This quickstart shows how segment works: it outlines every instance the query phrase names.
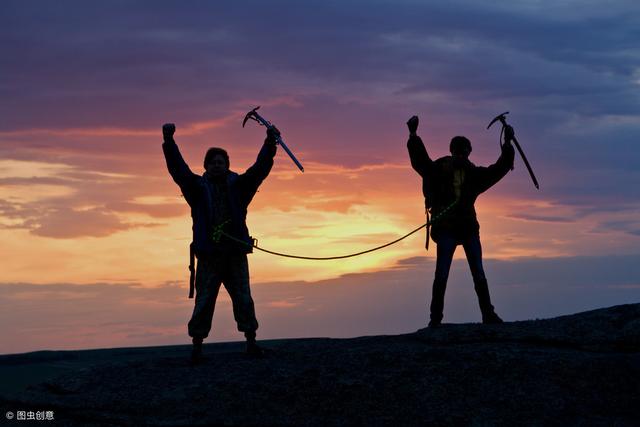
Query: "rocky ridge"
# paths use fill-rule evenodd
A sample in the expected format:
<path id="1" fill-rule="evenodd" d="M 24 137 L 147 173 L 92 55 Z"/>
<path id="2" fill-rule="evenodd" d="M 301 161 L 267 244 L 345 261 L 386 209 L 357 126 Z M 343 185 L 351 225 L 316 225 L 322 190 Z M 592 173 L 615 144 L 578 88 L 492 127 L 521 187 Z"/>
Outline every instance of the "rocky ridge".
<path id="1" fill-rule="evenodd" d="M 450 324 L 397 336 L 376 336 L 347 339 L 294 339 L 262 342 L 269 352 L 262 360 L 245 356 L 242 343 L 204 344 L 206 360 L 199 366 L 188 365 L 189 346 L 102 350 L 79 352 L 43 352 L 20 355 L 0 356 L 0 368 L 32 369 L 43 364 L 67 364 L 67 369 L 17 390 L 2 391 L 1 409 L 42 408 L 55 411 L 56 425 L 84 426 L 243 425 L 337 426 L 430 425 L 638 425 L 640 418 L 640 304 L 630 304 L 549 319 L 513 322 L 500 325 Z"/>

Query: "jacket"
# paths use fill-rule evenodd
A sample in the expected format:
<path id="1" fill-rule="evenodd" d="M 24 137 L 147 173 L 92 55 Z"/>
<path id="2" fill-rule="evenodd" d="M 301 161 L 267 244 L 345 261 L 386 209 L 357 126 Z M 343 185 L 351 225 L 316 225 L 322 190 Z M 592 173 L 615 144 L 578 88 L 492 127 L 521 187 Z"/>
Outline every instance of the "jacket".
<path id="1" fill-rule="evenodd" d="M 174 140 L 166 139 L 162 146 L 168 170 L 172 178 L 180 188 L 184 197 L 191 209 L 191 215 L 193 222 L 193 251 L 197 257 L 213 254 L 222 251 L 231 251 L 245 253 L 252 253 L 252 241 L 246 224 L 247 208 L 262 182 L 268 175 L 273 165 L 273 161 L 276 151 L 276 145 L 265 142 L 258 155 L 256 162 L 242 174 L 229 171 L 225 178 L 227 187 L 228 206 L 230 215 L 230 223 L 223 230 L 246 244 L 235 242 L 223 236 L 216 242 L 213 237 L 216 226 L 213 219 L 214 199 L 212 195 L 212 185 L 205 174 L 201 176 L 193 173 L 184 160 Z"/>
<path id="2" fill-rule="evenodd" d="M 479 225 L 474 205 L 478 196 L 491 187 L 504 177 L 513 166 L 514 158 L 514 150 L 512 144 L 504 144 L 499 158 L 495 163 L 487 167 L 476 166 L 467 159 L 457 159 L 451 156 L 445 156 L 434 161 L 430 158 L 420 137 L 413 135 L 409 138 L 407 145 L 412 167 L 423 179 L 422 187 L 425 200 L 425 206 L 431 213 L 434 219 L 431 232 L 433 240 L 437 242 L 439 237 L 445 232 L 460 241 L 471 235 L 479 233 Z M 456 202 L 448 211 L 439 216 L 444 211 L 454 203 Z"/>

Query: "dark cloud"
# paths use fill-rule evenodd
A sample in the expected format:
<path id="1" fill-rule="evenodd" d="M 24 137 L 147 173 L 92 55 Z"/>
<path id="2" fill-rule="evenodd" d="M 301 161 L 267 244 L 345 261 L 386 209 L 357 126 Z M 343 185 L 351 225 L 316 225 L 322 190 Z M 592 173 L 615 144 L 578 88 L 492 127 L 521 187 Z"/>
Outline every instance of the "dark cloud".
<path id="1" fill-rule="evenodd" d="M 281 126 L 296 153 L 319 162 L 355 167 L 369 163 L 406 162 L 404 121 L 416 112 L 424 119 L 421 130 L 431 154 L 444 156 L 448 139 L 455 134 L 469 135 L 474 143 L 474 161 L 481 165 L 495 161 L 497 129 L 483 130 L 492 116 L 509 108 L 512 123 L 541 183 L 541 194 L 527 193 L 575 209 L 577 214 L 637 211 L 638 186 L 640 155 L 637 145 L 640 134 L 638 89 L 640 76 L 638 5 L 633 1 L 613 1 L 604 7 L 598 2 L 533 2 L 502 4 L 473 2 L 364 1 L 305 3 L 290 1 L 272 1 L 267 9 L 261 2 L 111 2 L 102 4 L 72 1 L 51 3 L 9 1 L 4 4 L 5 21 L 0 33 L 3 55 L 0 59 L 4 80 L 0 82 L 1 154 L 6 158 L 67 162 L 84 170 L 160 175 L 162 168 L 158 138 L 152 134 L 167 118 L 187 126 L 198 121 L 223 120 L 215 134 L 179 138 L 189 163 L 199 165 L 204 146 L 220 141 L 235 147 L 241 139 L 256 140 L 257 129 L 240 131 L 236 116 L 251 105 L 286 98 L 269 106 L 268 116 Z M 131 212 L 143 210 L 156 217 L 180 212 L 176 205 L 168 210 L 133 205 L 130 196 L 118 198 L 102 186 L 106 216 L 95 216 L 107 222 L 109 210 Z M 124 130 L 125 135 L 5 134 L 28 129 L 81 129 L 98 127 Z M 518 195 L 532 186 L 519 158 L 514 173 L 494 191 Z M 557 214 L 545 213 L 544 218 L 558 218 Z M 349 209 L 348 201 L 338 208 Z"/>
<path id="2" fill-rule="evenodd" d="M 635 236 L 640 236 L 640 220 L 635 219 L 633 220 L 619 220 L 603 221 L 596 226 L 594 231 L 621 231 L 629 234 Z"/>
<path id="3" fill-rule="evenodd" d="M 521 213 L 517 213 L 506 216 L 509 218 L 517 219 L 527 221 L 540 222 L 563 223 L 571 222 L 576 219 L 572 215 L 571 217 L 563 216 L 551 216 L 531 214 Z"/>
<path id="4" fill-rule="evenodd" d="M 12 100 L 3 111 L 5 127 L 60 127 L 70 120 L 87 126 L 129 124 L 134 126 L 154 124 L 151 114 L 161 111 L 178 113 L 179 118 L 217 117 L 239 99 L 328 91 L 337 96 L 345 90 L 341 83 L 354 84 L 354 90 L 366 91 L 382 84 L 404 85 L 404 92 L 431 91 L 455 96 L 460 100 L 487 101 L 487 97 L 541 99 L 555 96 L 576 97 L 573 110 L 625 104 L 637 111 L 638 101 L 629 93 L 639 60 L 634 53 L 638 32 L 637 17 L 628 12 L 634 3 L 618 2 L 607 8 L 606 14 L 596 5 L 586 6 L 580 15 L 546 12 L 544 3 L 538 8 L 501 7 L 465 1 L 431 4 L 411 2 L 327 2 L 311 5 L 279 0 L 265 9 L 260 2 L 236 4 L 200 3 L 179 4 L 170 2 L 89 4 L 81 2 L 39 3 L 37 7 L 11 1 L 6 12 L 9 19 L 2 32 L 7 51 L 3 65 L 13 84 L 4 87 L 4 98 Z"/>

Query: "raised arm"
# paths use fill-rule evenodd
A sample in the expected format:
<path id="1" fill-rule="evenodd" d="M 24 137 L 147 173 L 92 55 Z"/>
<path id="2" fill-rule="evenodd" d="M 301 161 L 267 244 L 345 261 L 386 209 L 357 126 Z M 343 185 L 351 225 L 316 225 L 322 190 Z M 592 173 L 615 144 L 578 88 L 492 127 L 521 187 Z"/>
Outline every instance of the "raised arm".
<path id="1" fill-rule="evenodd" d="M 515 151 L 511 142 L 514 135 L 513 129 L 509 125 L 505 129 L 505 141 L 501 149 L 501 153 L 497 161 L 493 164 L 487 167 L 479 167 L 478 186 L 477 193 L 482 193 L 494 185 L 499 181 L 513 168 Z"/>
<path id="2" fill-rule="evenodd" d="M 413 116 L 408 120 L 407 124 L 410 133 L 407 145 L 412 167 L 417 173 L 424 177 L 432 166 L 433 162 L 430 158 L 421 139 L 417 134 L 417 128 L 419 123 L 419 119 L 417 116 Z"/>
<path id="3" fill-rule="evenodd" d="M 173 138 L 175 130 L 175 124 L 168 123 L 163 126 L 163 137 L 164 141 L 162 147 L 168 170 L 172 178 L 181 189 L 187 201 L 193 188 L 197 181 L 198 176 L 192 172 L 184 160 Z"/>
<path id="4" fill-rule="evenodd" d="M 280 133 L 274 126 L 273 130 L 269 129 L 267 131 L 267 136 L 254 164 L 243 174 L 239 178 L 250 201 L 260 185 L 271 171 L 274 161 L 273 160 L 277 150 L 276 141 L 276 136 Z"/>

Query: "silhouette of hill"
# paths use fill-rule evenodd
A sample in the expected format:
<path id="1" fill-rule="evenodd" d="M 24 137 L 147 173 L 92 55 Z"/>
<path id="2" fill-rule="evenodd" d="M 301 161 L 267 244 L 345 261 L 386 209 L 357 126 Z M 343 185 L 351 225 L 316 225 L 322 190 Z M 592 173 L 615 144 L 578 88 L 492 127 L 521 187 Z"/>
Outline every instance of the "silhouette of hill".
<path id="1" fill-rule="evenodd" d="M 269 352 L 264 360 L 245 357 L 243 343 L 205 344 L 205 363 L 194 367 L 188 365 L 189 346 L 43 352 L 0 356 L 0 370 L 3 380 L 0 403 L 3 411 L 53 410 L 57 425 L 79 426 L 244 425 L 340 426 L 345 425 L 594 425 L 637 426 L 640 419 L 640 304 L 630 304 L 549 319 L 514 322 L 501 325 L 447 324 L 436 330 L 424 329 L 405 335 L 334 339 L 322 338 L 263 341 Z"/>

